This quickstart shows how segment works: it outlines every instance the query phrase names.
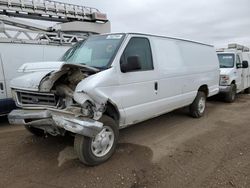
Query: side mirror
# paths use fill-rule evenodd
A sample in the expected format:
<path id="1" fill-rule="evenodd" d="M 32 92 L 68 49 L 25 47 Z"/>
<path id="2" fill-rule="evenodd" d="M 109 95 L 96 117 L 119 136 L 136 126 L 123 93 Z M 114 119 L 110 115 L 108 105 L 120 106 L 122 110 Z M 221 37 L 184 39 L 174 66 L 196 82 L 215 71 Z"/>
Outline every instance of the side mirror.
<path id="1" fill-rule="evenodd" d="M 126 63 L 122 63 L 121 66 L 121 71 L 124 73 L 133 71 L 138 70 L 142 69 L 141 68 L 140 58 L 137 56 L 131 56 L 127 58 L 127 62 Z"/>
<path id="2" fill-rule="evenodd" d="M 248 68 L 249 66 L 248 61 L 243 61 L 242 64 L 242 68 Z"/>

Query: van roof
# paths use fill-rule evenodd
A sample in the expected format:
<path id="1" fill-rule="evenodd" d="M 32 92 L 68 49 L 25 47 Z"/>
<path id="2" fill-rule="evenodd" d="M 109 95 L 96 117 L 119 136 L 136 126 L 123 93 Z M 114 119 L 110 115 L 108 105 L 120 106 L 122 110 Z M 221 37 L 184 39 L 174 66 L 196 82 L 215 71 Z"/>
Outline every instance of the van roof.
<path id="1" fill-rule="evenodd" d="M 139 35 L 146 36 L 150 36 L 164 38 L 176 40 L 182 41 L 189 42 L 197 44 L 204 45 L 212 47 L 215 47 L 212 45 L 200 42 L 190 40 L 179 38 L 165 36 L 159 35 L 148 34 L 142 33 L 124 33 L 127 34 Z"/>
<path id="2" fill-rule="evenodd" d="M 139 35 L 146 36 L 157 37 L 170 39 L 182 41 L 189 42 L 193 43 L 207 46 L 211 47 L 215 47 L 212 45 L 200 42 L 190 40 L 178 38 L 165 36 L 160 35 L 156 35 L 143 33 L 129 32 L 125 33 L 121 33 L 117 32 L 118 33 L 111 33 L 99 34 L 101 35 L 116 34 L 132 35 Z"/>
<path id="3" fill-rule="evenodd" d="M 244 53 L 248 53 L 250 52 L 245 52 L 235 49 L 224 49 L 224 51 L 217 51 L 218 54 L 224 54 L 222 53 L 226 54 L 231 53 L 231 54 L 242 53 L 243 54 Z"/>

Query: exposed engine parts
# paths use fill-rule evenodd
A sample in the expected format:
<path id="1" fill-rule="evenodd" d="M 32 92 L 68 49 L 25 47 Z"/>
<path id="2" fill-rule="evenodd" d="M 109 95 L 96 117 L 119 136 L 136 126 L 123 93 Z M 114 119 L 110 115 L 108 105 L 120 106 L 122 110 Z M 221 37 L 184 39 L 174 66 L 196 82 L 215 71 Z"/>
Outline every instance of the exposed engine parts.
<path id="1" fill-rule="evenodd" d="M 76 87 L 80 82 L 93 74 L 97 73 L 98 71 L 97 69 L 90 67 L 75 65 L 71 64 L 71 65 L 66 64 L 60 70 L 56 72 L 52 72 L 45 77 L 43 79 L 40 84 L 40 90 L 44 92 L 48 92 L 53 93 L 58 97 L 58 108 L 73 112 L 76 114 L 84 116 L 94 118 L 92 119 L 98 120 L 102 115 L 105 110 L 105 106 L 106 100 L 99 102 L 93 100 L 88 94 L 83 91 L 79 92 L 80 91 L 75 91 Z"/>

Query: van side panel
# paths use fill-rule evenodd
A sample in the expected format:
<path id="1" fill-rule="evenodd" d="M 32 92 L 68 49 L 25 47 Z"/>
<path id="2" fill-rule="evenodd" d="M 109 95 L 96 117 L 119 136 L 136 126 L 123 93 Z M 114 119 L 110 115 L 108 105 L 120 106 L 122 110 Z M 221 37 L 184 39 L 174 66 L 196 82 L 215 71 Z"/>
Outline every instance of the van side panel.
<path id="1" fill-rule="evenodd" d="M 154 54 L 154 61 L 158 68 L 158 81 L 159 89 L 157 94 L 157 98 L 154 105 L 156 109 L 155 116 L 172 110 L 188 104 L 185 100 L 182 95 L 182 90 L 184 83 L 185 76 L 184 76 L 187 72 L 181 53 L 179 46 L 177 41 L 169 39 L 154 37 L 156 38 L 152 38 L 152 46 Z"/>
<path id="2" fill-rule="evenodd" d="M 159 74 L 158 75 L 159 90 L 157 95 L 157 99 L 152 105 L 157 109 L 157 113 L 155 114 L 159 115 L 190 104 L 194 101 L 200 86 L 204 85 L 208 86 L 209 91 L 208 96 L 211 96 L 217 94 L 219 90 L 219 64 L 217 56 L 214 48 L 210 46 L 189 42 L 177 40 L 156 37 L 152 37 L 152 44 L 154 56 L 154 61 L 157 65 Z"/>
<path id="3" fill-rule="evenodd" d="M 187 93 L 197 92 L 200 86 L 205 85 L 209 86 L 208 87 L 209 92 L 208 96 L 216 95 L 219 91 L 219 65 L 218 58 L 217 56 L 214 48 L 209 46 L 185 42 L 179 42 L 179 44 L 181 51 L 182 57 L 187 71 L 186 74 L 183 89 L 183 94 L 189 94 Z"/>
<path id="4" fill-rule="evenodd" d="M 0 58 L 0 116 L 6 114 L 15 107 L 15 103 L 14 102 L 11 98 L 7 98 L 6 87 L 5 77 L 3 67 L 3 63 Z"/>
<path id="5" fill-rule="evenodd" d="M 146 36 L 150 41 L 153 56 L 154 70 L 150 71 L 140 72 L 136 71 L 127 73 L 123 73 L 119 72 L 119 80 L 120 86 L 119 90 L 124 93 L 124 97 L 121 102 L 125 113 L 125 121 L 122 127 L 149 119 L 171 111 L 191 104 L 194 100 L 200 87 L 204 85 L 209 89 L 208 97 L 217 94 L 219 90 L 219 62 L 215 50 L 212 46 L 191 42 L 174 39 L 152 36 Z M 120 68 L 119 53 L 115 63 Z M 148 74 L 152 72 L 152 76 Z"/>

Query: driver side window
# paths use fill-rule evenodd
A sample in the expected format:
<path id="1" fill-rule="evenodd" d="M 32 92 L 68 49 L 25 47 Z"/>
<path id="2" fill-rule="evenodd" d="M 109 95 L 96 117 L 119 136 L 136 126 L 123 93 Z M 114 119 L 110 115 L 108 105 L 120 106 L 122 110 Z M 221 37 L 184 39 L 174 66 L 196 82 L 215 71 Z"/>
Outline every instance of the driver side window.
<path id="1" fill-rule="evenodd" d="M 151 48 L 149 41 L 147 38 L 139 37 L 132 37 L 127 45 L 126 49 L 125 49 L 121 58 L 121 65 L 129 63 L 127 61 L 129 57 L 132 57 L 137 56 L 140 62 L 141 66 L 142 67 L 138 70 L 136 71 L 142 71 L 153 70 L 153 64 Z"/>

